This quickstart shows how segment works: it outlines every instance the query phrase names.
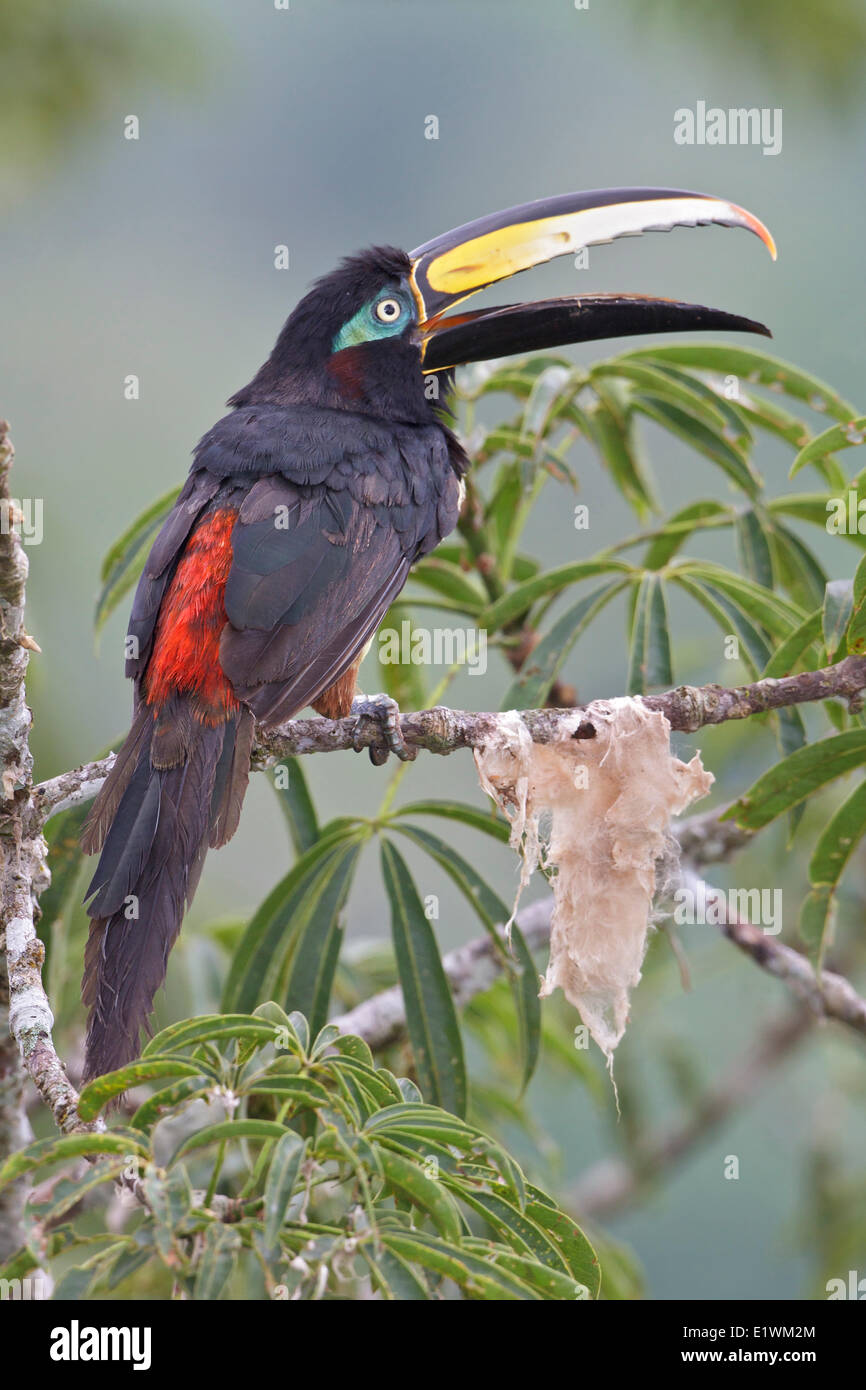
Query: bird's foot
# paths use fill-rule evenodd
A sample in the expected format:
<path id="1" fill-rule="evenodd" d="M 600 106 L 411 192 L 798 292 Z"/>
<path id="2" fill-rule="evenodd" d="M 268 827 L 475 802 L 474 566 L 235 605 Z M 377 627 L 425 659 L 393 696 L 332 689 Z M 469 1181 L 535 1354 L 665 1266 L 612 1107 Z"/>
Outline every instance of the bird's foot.
<path id="1" fill-rule="evenodd" d="M 374 765 L 380 766 L 386 762 L 391 751 L 402 761 L 413 761 L 417 754 L 417 749 L 406 744 L 400 728 L 400 711 L 397 702 L 385 693 L 369 696 L 358 696 L 353 700 L 351 713 L 357 719 L 353 746 L 357 752 L 366 745 L 362 742 L 364 720 L 374 720 L 379 726 L 384 742 L 367 745 L 370 759 Z"/>

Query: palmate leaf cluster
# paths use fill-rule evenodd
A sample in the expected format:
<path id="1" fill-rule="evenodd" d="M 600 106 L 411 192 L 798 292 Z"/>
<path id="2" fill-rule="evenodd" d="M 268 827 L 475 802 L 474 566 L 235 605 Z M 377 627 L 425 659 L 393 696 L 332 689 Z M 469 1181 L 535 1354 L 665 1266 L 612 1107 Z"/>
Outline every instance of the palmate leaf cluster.
<path id="1" fill-rule="evenodd" d="M 426 1300 L 450 1290 L 480 1300 L 591 1299 L 599 1293 L 600 1269 L 593 1247 L 552 1199 L 530 1183 L 504 1149 L 475 1126 L 423 1100 L 415 1083 L 376 1065 L 366 1043 L 329 1025 L 312 1040 L 306 1018 L 268 1003 L 251 1015 L 225 1013 L 172 1024 L 149 1042 L 140 1061 L 86 1086 L 79 1102 L 80 1117 L 91 1122 L 124 1090 L 147 1083 L 158 1087 L 123 1124 L 104 1132 L 38 1141 L 0 1168 L 0 1187 L 28 1172 L 87 1154 L 84 1176 L 61 1181 L 27 1207 L 28 1244 L 5 1270 L 5 1278 L 21 1278 L 47 1257 L 78 1257 L 57 1288 L 56 1297 L 74 1299 L 112 1294 L 147 1263 L 162 1271 L 176 1295 L 212 1300 L 239 1290 L 285 1299 L 368 1298 Z M 106 1231 L 85 1239 L 67 1221 L 99 1188 L 127 1178 L 141 1201 L 130 1229 L 120 1237 Z M 191 1129 L 182 1122 L 193 1108 L 206 1122 Z M 193 1187 L 199 1174 L 207 1189 Z"/>
<path id="2" fill-rule="evenodd" d="M 511 907 L 472 865 L 472 835 L 507 841 L 509 828 L 496 813 L 448 799 L 394 804 L 393 786 L 374 814 L 340 816 L 322 825 L 298 759 L 276 790 L 294 849 L 295 860 L 249 921 L 231 931 L 231 962 L 222 985 L 221 1008 L 242 1032 L 199 1039 L 161 1100 L 145 1101 L 121 1135 L 138 1134 L 135 1148 L 168 1215 L 185 1232 L 176 1249 L 183 1289 L 203 1298 L 226 1286 L 238 1251 L 259 1263 L 268 1289 L 290 1255 L 300 1259 L 293 1288 L 313 1297 L 322 1268 L 345 1270 L 346 1289 L 365 1278 L 386 1297 L 430 1297 L 440 1284 L 467 1297 L 564 1297 L 568 1279 L 598 1290 L 543 1225 L 551 1200 L 519 1183 L 504 1154 L 475 1161 L 464 1025 L 452 998 L 435 931 L 402 850 L 420 851 L 454 884 L 488 936 L 506 979 L 520 1090 L 528 1087 L 538 1060 L 543 1027 L 535 962 L 517 927 L 507 948 L 498 929 Z M 501 709 L 532 708 L 556 699 L 569 656 L 618 598 L 626 613 L 624 689 L 636 695 L 696 674 L 675 669 L 671 598 L 685 598 L 717 628 L 720 643 L 737 638 L 741 678 L 777 677 L 841 661 L 866 650 L 866 523 L 857 527 L 861 497 L 866 511 L 866 470 L 856 472 L 866 419 L 824 383 L 760 351 L 724 344 L 678 342 L 626 352 L 583 368 L 553 354 L 472 369 L 458 383 L 458 422 L 472 457 L 466 506 L 456 535 L 418 565 L 386 622 L 442 620 L 484 630 L 506 660 Z M 756 830 L 787 814 L 792 834 L 805 802 L 832 781 L 855 774 L 809 850 L 810 886 L 798 930 L 817 962 L 827 946 L 839 881 L 866 828 L 866 724 L 858 711 L 827 701 L 823 734 L 793 708 L 766 717 L 777 741 L 776 762 L 731 808 L 740 823 Z M 345 966 L 342 921 L 360 858 L 376 840 L 391 926 L 394 975 L 405 997 L 412 1081 L 400 1083 L 372 1066 L 363 1043 L 326 1048 L 336 979 Z M 190 1200 L 185 1156 L 157 1160 L 153 1126 L 199 1107 L 222 1086 L 239 1100 L 216 1143 L 219 1154 L 245 1155 L 239 1177 L 228 1158 L 206 1183 L 211 1196 L 256 1203 L 281 1165 L 335 1164 L 321 1186 L 342 1209 L 306 1249 L 293 1215 L 300 1188 L 291 1184 L 277 1259 L 262 1237 L 269 1218 L 259 1209 L 227 1224 Z M 524 529 L 544 489 L 558 488 L 568 508 L 579 495 L 575 460 L 600 467 L 635 516 L 634 533 L 590 555 L 587 532 L 574 531 L 586 554 L 552 569 L 522 550 Z M 138 518 L 105 558 L 96 627 L 106 623 L 134 584 L 152 539 L 177 494 L 175 489 Z M 676 440 L 715 467 L 717 480 L 704 496 L 690 497 L 664 515 L 648 457 L 660 438 Z M 263 1078 L 290 1088 L 269 1108 L 249 1082 L 258 1019 L 303 1014 L 291 1087 L 279 1058 Z M 80 885 L 76 809 L 56 818 L 51 827 L 54 882 L 44 902 L 50 949 Z M 812 479 L 811 489 L 768 494 L 754 462 L 754 444 L 764 435 L 789 453 L 791 477 Z M 435 702 L 424 671 L 411 664 L 381 668 L 390 693 L 410 709 Z M 118 1080 L 118 1088 L 166 1076 L 182 1048 L 169 1029 L 150 1044 L 142 1073 Z M 425 1154 L 439 1159 L 438 1207 L 422 1181 L 408 1197 L 394 1177 L 402 1164 L 425 1165 Z M 825 555 L 827 531 L 839 532 L 839 557 L 849 554 L 851 579 L 830 578 L 806 538 L 811 527 Z M 719 534 L 733 540 L 730 565 L 702 557 L 700 543 Z M 418 1140 L 386 1141 L 393 1106 Z M 484 1263 L 497 1284 L 514 1282 L 511 1296 L 490 1292 L 479 1271 Z M 227 1275 L 200 1277 L 201 1252 Z M 306 1108 L 291 1089 L 303 1081 L 315 1094 Z M 254 1122 L 283 1128 L 245 1133 L 230 1127 Z M 475 423 L 488 408 L 502 418 L 492 429 Z M 166 1259 L 155 1227 L 147 1257 Z M 476 1181 L 494 1204 L 468 1194 Z M 358 1239 L 358 1256 L 348 1260 L 344 1244 Z M 363 1085 L 347 1074 L 365 1067 Z M 840 514 L 856 524 L 833 528 Z"/>

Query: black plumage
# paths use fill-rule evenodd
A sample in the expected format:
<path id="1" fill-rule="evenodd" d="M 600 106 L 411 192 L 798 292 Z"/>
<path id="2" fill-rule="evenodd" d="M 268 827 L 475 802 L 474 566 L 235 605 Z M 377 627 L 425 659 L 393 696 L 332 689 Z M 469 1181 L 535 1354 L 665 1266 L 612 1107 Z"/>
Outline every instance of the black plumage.
<path id="1" fill-rule="evenodd" d="M 195 891 L 207 848 L 225 843 L 237 826 L 248 777 L 254 724 L 275 725 L 311 704 L 322 713 L 349 713 L 361 654 L 411 570 L 456 525 L 466 456 L 440 410 L 455 364 L 587 338 L 692 327 L 767 332 L 756 322 L 707 308 L 634 296 L 586 296 L 449 316 L 447 311 L 484 286 L 557 255 L 640 231 L 711 223 L 748 228 L 776 254 L 770 233 L 752 214 L 724 200 L 680 190 L 629 189 L 560 195 L 480 219 L 426 243 L 411 255 L 383 246 L 349 259 L 313 287 L 286 321 L 272 352 L 250 383 L 229 399 L 230 411 L 199 442 L 188 480 L 151 549 L 133 603 L 126 674 L 136 683 L 133 726 L 84 828 L 83 847 L 101 855 L 90 889 L 91 934 L 86 952 L 83 997 L 90 1010 L 84 1075 L 89 1078 L 134 1058 L 186 906 Z M 395 751 L 406 756 L 392 722 L 387 736 Z"/>
<path id="2" fill-rule="evenodd" d="M 403 253 L 378 250 L 351 261 L 313 290 L 289 319 L 268 362 L 197 446 L 189 478 L 151 550 L 135 595 L 128 630 L 134 641 L 126 672 L 135 682 L 136 718 L 88 822 L 83 846 L 101 856 L 89 890 L 92 925 L 85 961 L 83 1000 L 90 1007 L 85 1074 L 89 1078 L 133 1060 L 185 910 L 194 893 L 207 847 L 226 842 L 236 828 L 248 776 L 254 718 L 267 727 L 291 718 L 336 683 L 355 663 L 417 559 L 432 550 L 457 522 L 465 455 L 435 405 L 424 394 L 418 349 L 406 340 L 366 344 L 348 351 L 348 374 L 330 371 L 332 341 L 340 325 L 406 266 Z M 212 720 L 199 690 L 182 685 L 159 705 L 149 700 L 148 679 L 176 597 L 172 586 L 180 565 L 217 513 L 234 513 L 231 564 L 219 601 L 225 605 L 217 660 L 235 708 Z"/>

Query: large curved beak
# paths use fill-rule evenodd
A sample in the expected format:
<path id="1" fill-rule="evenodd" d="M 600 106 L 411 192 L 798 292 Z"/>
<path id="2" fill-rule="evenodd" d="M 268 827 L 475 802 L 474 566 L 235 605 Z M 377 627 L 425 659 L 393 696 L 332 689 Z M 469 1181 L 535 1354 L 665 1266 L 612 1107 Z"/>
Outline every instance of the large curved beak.
<path id="1" fill-rule="evenodd" d="M 775 260 L 776 248 L 768 228 L 743 208 L 713 196 L 671 189 L 633 188 L 568 194 L 521 205 L 477 220 L 431 240 L 411 253 L 411 284 L 419 314 L 418 334 L 425 372 L 436 371 L 469 362 L 601 338 L 693 329 L 727 329 L 771 335 L 765 326 L 749 319 L 696 305 L 638 295 L 582 295 L 447 316 L 447 311 L 479 290 L 545 261 L 623 236 L 710 224 L 745 228 L 761 238 Z"/>

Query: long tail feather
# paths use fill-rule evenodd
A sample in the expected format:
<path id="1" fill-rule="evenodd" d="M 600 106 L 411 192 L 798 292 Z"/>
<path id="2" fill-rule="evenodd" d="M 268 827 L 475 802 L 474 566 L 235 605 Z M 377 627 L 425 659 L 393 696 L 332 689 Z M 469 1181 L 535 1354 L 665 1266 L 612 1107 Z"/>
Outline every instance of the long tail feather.
<path id="1" fill-rule="evenodd" d="M 82 999 L 89 1008 L 84 1081 L 129 1063 L 138 1055 L 140 1033 L 147 1025 L 156 991 L 164 981 L 168 956 L 180 930 L 183 915 L 195 891 L 209 842 L 224 843 L 235 830 L 247 782 L 253 721 L 247 710 L 213 727 L 183 713 L 184 745 L 174 766 L 165 766 L 165 737 L 159 738 L 159 721 L 145 709 L 138 716 L 93 809 L 83 836 L 84 846 L 103 849 L 88 892 L 91 929 L 85 953 Z"/>

